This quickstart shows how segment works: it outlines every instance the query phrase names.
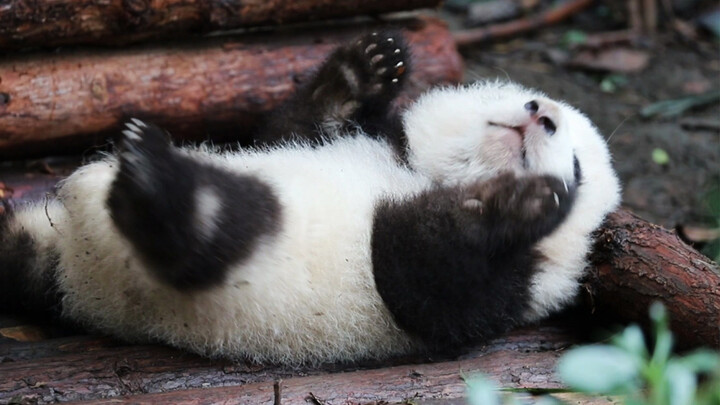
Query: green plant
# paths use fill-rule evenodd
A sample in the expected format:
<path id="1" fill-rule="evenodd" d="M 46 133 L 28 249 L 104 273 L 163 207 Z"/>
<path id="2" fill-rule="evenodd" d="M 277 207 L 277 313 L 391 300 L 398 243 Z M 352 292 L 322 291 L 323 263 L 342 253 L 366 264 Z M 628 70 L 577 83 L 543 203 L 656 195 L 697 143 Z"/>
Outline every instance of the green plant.
<path id="1" fill-rule="evenodd" d="M 720 187 L 715 187 L 706 194 L 705 198 L 705 202 L 711 215 L 715 221 L 715 229 L 716 231 L 720 230 Z M 720 238 L 716 238 L 708 241 L 707 245 L 703 248 L 702 252 L 720 264 Z"/>
<path id="2" fill-rule="evenodd" d="M 619 335 L 612 339 L 612 345 L 591 345 L 570 350 L 559 362 L 558 369 L 561 377 L 571 388 L 588 393 L 624 395 L 627 405 L 716 405 L 720 391 L 720 354 L 709 350 L 699 350 L 684 356 L 672 356 L 673 337 L 668 327 L 667 313 L 663 305 L 655 302 L 650 309 L 650 316 L 654 326 L 655 340 L 652 352 L 647 348 L 640 328 L 635 325 L 629 326 Z M 702 387 L 698 388 L 698 380 L 700 375 L 708 376 Z"/>
<path id="3" fill-rule="evenodd" d="M 559 360 L 558 369 L 561 378 L 572 390 L 599 395 L 620 395 L 626 405 L 720 405 L 720 353 L 703 349 L 681 356 L 672 355 L 673 337 L 669 329 L 667 312 L 662 304 L 654 303 L 649 310 L 655 337 L 653 349 L 648 349 L 641 329 L 636 325 L 628 326 L 623 332 L 611 339 L 611 344 L 581 346 L 570 350 Z M 468 404 L 473 405 L 515 405 L 521 403 L 519 399 L 510 393 L 500 395 L 495 384 L 481 375 L 465 380 L 468 385 Z M 550 397 L 542 397 L 535 404 L 549 405 L 562 403 Z"/>

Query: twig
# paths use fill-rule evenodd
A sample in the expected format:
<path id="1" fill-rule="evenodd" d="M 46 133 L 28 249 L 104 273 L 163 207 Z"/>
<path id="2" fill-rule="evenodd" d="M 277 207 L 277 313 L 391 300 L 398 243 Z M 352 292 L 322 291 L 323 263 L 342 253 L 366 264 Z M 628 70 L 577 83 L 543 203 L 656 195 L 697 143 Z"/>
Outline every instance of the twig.
<path id="1" fill-rule="evenodd" d="M 656 31 L 658 23 L 657 12 L 657 7 L 656 0 L 644 0 L 643 11 L 644 28 L 645 28 L 647 34 L 654 34 Z"/>
<path id="2" fill-rule="evenodd" d="M 628 12 L 628 17 L 630 29 L 639 32 L 643 32 L 643 19 L 641 13 L 641 5 L 640 0 L 631 0 L 627 2 Z"/>
<path id="3" fill-rule="evenodd" d="M 326 405 L 325 401 L 322 400 L 317 397 L 316 395 L 311 392 L 310 391 L 308 397 L 306 397 L 306 400 L 314 405 Z"/>
<path id="4" fill-rule="evenodd" d="M 593 3 L 593 0 L 572 0 L 538 15 L 505 23 L 493 25 L 486 27 L 460 31 L 454 34 L 454 38 L 457 46 L 462 47 L 490 41 L 501 38 L 508 37 L 538 29 L 542 27 L 555 24 L 584 9 Z"/>
<path id="5" fill-rule="evenodd" d="M 589 35 L 583 43 L 574 46 L 578 48 L 589 49 L 596 49 L 610 47 L 623 44 L 635 45 L 638 41 L 639 36 L 636 31 L 624 29 L 625 30 L 609 31 Z"/>
<path id="6" fill-rule="evenodd" d="M 44 211 L 47 218 L 52 229 L 56 231 L 58 234 L 62 235 L 62 232 L 56 228 L 50 216 L 48 209 L 48 205 L 51 197 L 51 193 L 46 193 L 45 198 L 44 207 Z"/>
<path id="7" fill-rule="evenodd" d="M 275 380 L 273 385 L 274 397 L 273 405 L 282 405 L 281 402 L 282 402 L 281 387 L 282 380 Z"/>

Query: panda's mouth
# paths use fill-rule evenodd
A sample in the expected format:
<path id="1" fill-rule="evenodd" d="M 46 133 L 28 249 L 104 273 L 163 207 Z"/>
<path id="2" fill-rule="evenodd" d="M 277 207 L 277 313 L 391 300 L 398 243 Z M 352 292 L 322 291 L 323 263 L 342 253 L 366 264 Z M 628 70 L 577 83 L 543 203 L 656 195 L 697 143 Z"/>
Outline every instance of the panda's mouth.
<path id="1" fill-rule="evenodd" d="M 514 131 L 522 138 L 520 139 L 524 139 L 525 135 L 525 126 L 515 126 L 507 124 L 499 123 L 491 121 L 488 121 L 488 125 L 493 126 L 509 129 Z"/>
<path id="2" fill-rule="evenodd" d="M 522 167 L 526 170 L 528 166 L 527 157 L 527 152 L 526 148 L 525 141 L 526 126 L 511 125 L 492 121 L 488 121 L 488 125 L 508 129 L 518 134 L 521 140 L 521 145 L 520 150 Z"/>

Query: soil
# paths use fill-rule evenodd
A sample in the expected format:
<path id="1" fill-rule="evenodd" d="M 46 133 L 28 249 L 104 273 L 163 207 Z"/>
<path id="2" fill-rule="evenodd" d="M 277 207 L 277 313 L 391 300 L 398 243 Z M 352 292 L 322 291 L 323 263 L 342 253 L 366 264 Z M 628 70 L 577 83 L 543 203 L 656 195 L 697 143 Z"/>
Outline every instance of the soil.
<path id="1" fill-rule="evenodd" d="M 553 61 L 553 53 L 563 52 L 562 39 L 567 29 L 578 29 L 570 25 L 532 34 L 528 37 L 465 49 L 467 81 L 483 78 L 509 79 L 546 92 L 550 97 L 564 100 L 586 113 L 607 137 L 624 188 L 623 205 L 650 221 L 671 228 L 681 225 L 716 225 L 718 218 L 713 218 L 707 206 L 707 193 L 720 185 L 720 105 L 716 102 L 670 118 L 644 118 L 639 114 L 642 108 L 659 101 L 684 97 L 698 92 L 720 89 L 720 53 L 715 43 L 686 44 L 669 34 L 660 34 L 640 48 L 651 55 L 649 64 L 642 72 L 623 75 L 628 81 L 613 93 L 602 92 L 599 82 L 609 73 L 590 72 L 566 67 Z M 669 157 L 667 164 L 656 164 L 651 155 L 657 147 L 666 151 Z"/>

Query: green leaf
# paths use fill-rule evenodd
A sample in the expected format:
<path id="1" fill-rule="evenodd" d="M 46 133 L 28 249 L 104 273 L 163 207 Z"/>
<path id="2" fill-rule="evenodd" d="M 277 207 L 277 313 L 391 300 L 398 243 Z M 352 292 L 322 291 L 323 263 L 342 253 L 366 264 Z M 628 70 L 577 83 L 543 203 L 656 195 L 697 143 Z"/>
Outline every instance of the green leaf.
<path id="1" fill-rule="evenodd" d="M 568 30 L 563 37 L 562 42 L 566 47 L 570 47 L 583 44 L 587 42 L 587 35 L 585 32 L 578 30 Z"/>
<path id="2" fill-rule="evenodd" d="M 715 187 L 708 191 L 705 196 L 704 199 L 711 214 L 720 217 L 720 187 Z"/>
<path id="3" fill-rule="evenodd" d="M 670 159 L 669 154 L 663 149 L 659 148 L 655 148 L 652 152 L 652 161 L 659 165 L 665 165 L 669 163 Z"/>
<path id="4" fill-rule="evenodd" d="M 668 318 L 667 312 L 664 305 L 660 301 L 656 301 L 651 304 L 649 309 L 649 313 L 650 317 L 654 324 L 657 330 L 663 329 L 667 330 Z"/>
<path id="5" fill-rule="evenodd" d="M 668 403 L 674 405 L 695 405 L 694 401 L 697 384 L 696 378 L 692 371 L 680 363 L 672 360 L 665 371 L 664 376 L 666 383 L 669 388 L 669 399 Z"/>
<path id="6" fill-rule="evenodd" d="M 481 375 L 477 375 L 466 381 L 468 388 L 468 403 L 471 405 L 501 405 L 501 401 L 497 391 L 497 386 L 490 380 Z"/>
<path id="7" fill-rule="evenodd" d="M 652 358 L 651 363 L 658 366 L 662 368 L 667 362 L 670 357 L 672 352 L 673 340 L 673 336 L 669 331 L 665 330 L 660 330 L 657 334 L 655 345 Z"/>
<path id="8" fill-rule="evenodd" d="M 648 354 L 644 339 L 643 334 L 639 326 L 635 325 L 630 325 L 620 334 L 616 336 L 612 339 L 613 344 L 638 357 L 638 359 L 643 359 L 647 358 Z"/>
<path id="9" fill-rule="evenodd" d="M 562 405 L 562 403 L 558 400 L 552 397 L 548 396 L 543 396 L 535 400 L 534 404 L 537 405 Z"/>
<path id="10" fill-rule="evenodd" d="M 641 365 L 636 357 L 619 348 L 605 345 L 593 345 L 576 348 L 569 351 L 560 359 L 558 370 L 563 381 L 573 388 L 585 392 L 611 394 L 628 392 L 638 387 L 638 377 Z"/>
<path id="11" fill-rule="evenodd" d="M 681 364 L 696 373 L 709 373 L 714 372 L 720 375 L 720 354 L 707 349 L 699 349 L 685 356 L 678 360 Z"/>
<path id="12" fill-rule="evenodd" d="M 720 90 L 712 90 L 702 94 L 689 96 L 677 99 L 659 101 L 643 108 L 640 112 L 641 116 L 646 117 L 650 117 L 656 115 L 667 117 L 679 115 L 689 109 L 696 107 L 705 105 L 716 102 L 720 99 Z"/>
<path id="13" fill-rule="evenodd" d="M 714 34 L 716 38 L 720 39 L 720 10 L 716 9 L 699 16 L 698 23 L 703 27 L 710 31 Z"/>
<path id="14" fill-rule="evenodd" d="M 651 304 L 649 312 L 654 325 L 656 337 L 655 345 L 652 356 L 651 364 L 656 366 L 662 369 L 665 365 L 670 357 L 672 351 L 673 341 L 672 333 L 669 331 L 668 320 L 668 315 L 664 305 L 661 303 L 656 301 Z"/>
<path id="15" fill-rule="evenodd" d="M 617 89 L 617 87 L 614 81 L 606 77 L 600 83 L 600 90 L 606 93 L 614 93 Z"/>

